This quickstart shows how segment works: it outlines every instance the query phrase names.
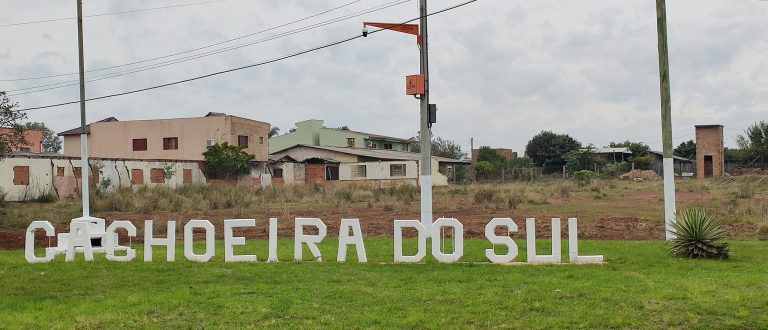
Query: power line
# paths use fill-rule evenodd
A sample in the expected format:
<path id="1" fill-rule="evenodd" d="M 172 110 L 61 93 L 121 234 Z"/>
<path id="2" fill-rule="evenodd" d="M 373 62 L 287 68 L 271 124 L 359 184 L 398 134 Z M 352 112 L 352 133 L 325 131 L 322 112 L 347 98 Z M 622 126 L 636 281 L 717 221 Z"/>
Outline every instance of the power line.
<path id="1" fill-rule="evenodd" d="M 103 16 L 124 14 L 158 10 L 191 6 L 216 3 L 229 1 L 231 0 L 215 0 L 211 1 L 207 1 L 192 3 L 173 5 L 158 7 L 139 9 L 122 11 L 105 13 L 94 14 L 90 15 L 84 15 L 83 18 L 99 17 Z M 66 17 L 64 18 L 59 18 L 39 20 L 22 22 L 12 23 L 0 24 L 0 28 L 7 27 L 25 25 L 54 22 L 70 20 L 76 20 L 78 17 Z"/>
<path id="2" fill-rule="evenodd" d="M 312 30 L 328 25 L 336 23 L 406 3 L 412 0 L 397 0 L 392 2 L 359 12 L 325 21 L 265 38 L 238 45 L 221 48 L 202 53 L 148 65 L 95 77 L 91 79 L 86 82 L 92 82 L 155 69 L 214 55 L 277 39 Z M 22 93 L 10 94 L 7 96 L 16 96 L 79 85 L 79 79 L 61 82 L 6 91 L 10 92 L 36 89 L 36 90 Z"/>
<path id="3" fill-rule="evenodd" d="M 346 7 L 363 0 L 355 0 L 310 16 L 304 17 L 290 22 L 275 26 L 255 32 L 247 34 L 223 41 L 180 52 L 123 64 L 108 67 L 86 70 L 86 72 L 93 72 L 107 70 L 142 63 L 189 53 L 238 40 L 251 36 L 260 34 L 298 23 L 299 23 Z M 31 80 L 38 80 L 79 74 L 79 72 L 72 72 L 45 76 L 8 79 L 0 79 L 1 82 L 5 82 Z"/>
<path id="4" fill-rule="evenodd" d="M 280 57 L 270 60 L 239 67 L 216 72 L 204 75 L 168 83 L 119 93 L 90 98 L 84 101 L 92 101 L 137 93 L 166 87 L 202 79 L 250 68 L 266 65 L 320 50 L 349 42 L 364 37 L 360 34 L 355 36 L 333 42 L 288 55 Z M 22 112 L 57 107 L 79 103 L 81 101 L 72 101 L 56 104 L 13 110 L 16 112 Z M 465 6 L 479 0 L 471 0 L 425 15 L 427 17 L 435 15 Z M 390 28 L 402 25 L 421 19 L 423 17 L 419 17 L 394 25 Z M 384 29 L 379 29 L 367 33 L 370 35 L 383 31 Z"/>

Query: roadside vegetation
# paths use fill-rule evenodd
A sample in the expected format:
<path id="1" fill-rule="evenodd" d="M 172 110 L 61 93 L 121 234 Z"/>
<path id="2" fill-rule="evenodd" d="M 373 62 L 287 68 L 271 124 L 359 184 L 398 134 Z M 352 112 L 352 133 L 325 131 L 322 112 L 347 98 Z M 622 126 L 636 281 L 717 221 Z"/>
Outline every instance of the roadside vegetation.
<path id="1" fill-rule="evenodd" d="M 379 189 L 361 185 L 328 186 L 300 185 L 260 188 L 244 185 L 213 184 L 209 185 L 188 185 L 177 188 L 151 188 L 125 189 L 113 192 L 94 192 L 92 198 L 93 214 L 107 219 L 170 218 L 184 218 L 186 213 L 216 219 L 235 217 L 257 217 L 276 216 L 286 219 L 297 216 L 334 211 L 347 216 L 362 214 L 361 218 L 375 214 L 375 219 L 403 219 L 419 217 L 419 188 L 411 185 Z M 601 179 L 587 174 L 569 180 L 551 179 L 529 182 L 493 183 L 439 187 L 434 190 L 434 216 L 449 216 L 461 219 L 494 216 L 510 216 L 521 220 L 527 217 L 546 219 L 550 217 L 579 217 L 580 224 L 599 225 L 601 221 L 614 221 L 633 220 L 656 226 L 663 225 L 662 181 L 630 181 Z M 768 176 L 740 176 L 703 180 L 681 180 L 676 182 L 678 211 L 689 207 L 703 209 L 720 220 L 728 236 L 734 238 L 757 238 L 759 228 L 768 227 Z M 24 229 L 32 220 L 46 219 L 58 224 L 66 224 L 80 213 L 80 200 L 46 198 L 24 203 L 0 202 L 0 228 Z M 761 229 L 764 237 L 767 229 Z"/>

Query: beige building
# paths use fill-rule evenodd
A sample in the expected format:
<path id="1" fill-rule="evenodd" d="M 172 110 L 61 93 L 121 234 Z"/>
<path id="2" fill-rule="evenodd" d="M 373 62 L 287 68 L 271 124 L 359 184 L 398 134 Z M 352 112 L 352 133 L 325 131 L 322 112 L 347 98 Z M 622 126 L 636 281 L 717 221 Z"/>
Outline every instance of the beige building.
<path id="1" fill-rule="evenodd" d="M 255 161 L 268 161 L 268 137 L 271 124 L 220 113 L 210 113 L 203 117 L 153 120 L 119 121 L 112 117 L 91 124 L 86 127 L 90 157 L 152 160 L 204 160 L 202 154 L 209 146 L 226 142 L 232 145 L 245 146 L 248 153 L 255 155 Z M 80 157 L 80 127 L 58 134 L 64 138 L 64 156 Z"/>

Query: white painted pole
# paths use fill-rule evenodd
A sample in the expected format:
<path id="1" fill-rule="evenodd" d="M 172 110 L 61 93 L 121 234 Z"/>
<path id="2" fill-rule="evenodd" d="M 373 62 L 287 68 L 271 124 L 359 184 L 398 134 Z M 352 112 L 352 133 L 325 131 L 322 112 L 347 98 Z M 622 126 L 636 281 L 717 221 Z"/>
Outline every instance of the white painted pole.
<path id="1" fill-rule="evenodd" d="M 429 99 L 429 81 L 428 58 L 427 9 L 427 0 L 420 0 L 420 32 L 422 39 L 420 54 L 421 72 L 424 76 L 424 93 L 421 97 L 420 110 L 420 139 L 421 159 L 420 170 L 421 222 L 427 233 L 431 233 L 431 227 L 433 219 L 432 204 L 431 137 L 430 126 L 428 117 Z"/>
<path id="2" fill-rule="evenodd" d="M 81 123 L 81 171 L 82 187 L 81 192 L 82 196 L 83 218 L 90 218 L 89 187 L 89 173 L 88 150 L 86 124 L 85 99 L 84 59 L 83 44 L 83 31 L 82 8 L 82 0 L 76 0 L 77 5 L 78 38 L 79 60 L 80 97 Z"/>
<path id="3" fill-rule="evenodd" d="M 660 80 L 661 110 L 663 150 L 663 164 L 665 220 L 665 237 L 667 241 L 676 238 L 670 231 L 675 220 L 676 212 L 675 189 L 673 161 L 672 136 L 671 113 L 671 99 L 667 33 L 666 4 L 665 0 L 657 0 L 657 24 Z"/>

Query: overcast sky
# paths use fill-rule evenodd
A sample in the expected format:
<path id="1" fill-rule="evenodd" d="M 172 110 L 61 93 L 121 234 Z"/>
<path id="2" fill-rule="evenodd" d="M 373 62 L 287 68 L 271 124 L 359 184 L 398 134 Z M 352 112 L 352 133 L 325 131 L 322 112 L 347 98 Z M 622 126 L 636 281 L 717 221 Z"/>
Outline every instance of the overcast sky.
<path id="1" fill-rule="evenodd" d="M 439 105 L 438 122 L 433 128 L 434 135 L 454 140 L 467 150 L 472 136 L 476 146 L 506 147 L 522 153 L 529 138 L 543 130 L 569 134 L 583 143 L 604 146 L 613 141 L 644 141 L 654 149 L 661 149 L 659 92 L 655 0 L 480 0 L 465 7 L 430 17 L 431 102 Z M 418 101 L 404 94 L 404 76 L 418 73 L 418 50 L 414 36 L 386 31 L 334 47 L 275 63 L 167 88 L 88 103 L 88 122 L 112 116 L 125 120 L 202 116 L 211 110 L 267 122 L 287 133 L 296 121 L 321 118 L 329 128 L 346 125 L 355 130 L 407 138 L 415 136 L 419 126 Z M 768 119 L 768 0 L 672 0 L 668 2 L 669 42 L 671 64 L 673 136 L 675 145 L 694 137 L 695 124 L 725 124 L 726 146 L 735 146 L 735 136 L 756 121 Z M 272 28 L 344 5 L 352 4 L 300 22 L 193 53 L 243 44 L 393 3 L 389 0 L 230 0 L 197 5 L 84 19 L 86 70 L 104 68 L 181 52 Z M 86 95 L 93 97 L 155 85 L 267 60 L 359 34 L 363 21 L 401 22 L 418 16 L 417 0 L 310 30 L 191 61 L 90 83 Z M 0 27 L 0 80 L 72 73 L 78 71 L 76 20 Z M 76 16 L 75 0 L 1 1 L 0 25 Z M 85 15 L 194 3 L 202 0 L 84 0 Z M 79 105 L 28 112 L 30 121 L 42 121 L 56 132 L 79 126 Z M 12 97 L 22 108 L 78 100 L 77 85 L 64 88 Z M 0 82 L 0 90 L 12 90 L 78 79 L 73 75 L 53 79 Z M 87 73 L 91 78 L 175 58 Z M 445 8 L 465 0 L 430 0 L 430 12 Z"/>

